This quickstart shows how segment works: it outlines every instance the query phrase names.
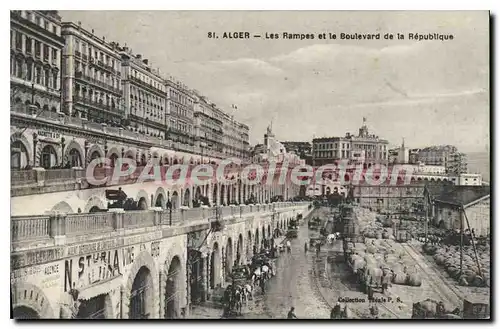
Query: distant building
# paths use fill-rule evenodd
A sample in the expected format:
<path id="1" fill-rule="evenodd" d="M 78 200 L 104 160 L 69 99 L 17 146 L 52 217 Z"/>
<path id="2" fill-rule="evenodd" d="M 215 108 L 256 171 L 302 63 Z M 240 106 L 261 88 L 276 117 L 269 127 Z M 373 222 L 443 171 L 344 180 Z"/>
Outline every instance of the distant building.
<path id="1" fill-rule="evenodd" d="M 348 133 L 343 137 L 337 137 L 317 138 L 313 139 L 312 161 L 314 166 L 319 166 L 333 163 L 338 160 L 348 160 L 354 163 L 364 163 L 365 167 L 370 167 L 375 164 L 387 164 L 388 156 L 388 141 L 380 138 L 378 136 L 369 133 L 365 118 L 363 118 L 363 124 L 359 129 L 357 136 Z"/>
<path id="2" fill-rule="evenodd" d="M 419 156 L 420 149 L 416 148 L 417 149 L 409 149 L 409 163 L 411 164 L 415 164 L 419 163 L 419 159 L 418 154 Z"/>
<path id="3" fill-rule="evenodd" d="M 426 164 L 427 165 L 436 165 L 445 167 L 447 173 L 457 175 L 467 173 L 467 157 L 464 153 L 460 153 L 456 147 L 451 145 L 441 145 L 439 146 L 434 146 L 423 148 L 418 150 L 418 154 L 416 157 L 418 161 Z"/>
<path id="4" fill-rule="evenodd" d="M 433 146 L 420 149 L 418 156 L 419 161 L 424 163 L 427 165 L 438 165 L 447 167 L 450 155 L 457 152 L 457 147 L 450 145 L 441 145 L 439 146 Z"/>
<path id="5" fill-rule="evenodd" d="M 264 144 L 257 144 L 253 149 L 252 156 L 253 154 L 253 161 L 258 163 L 274 161 L 278 163 L 282 163 L 286 160 L 289 165 L 298 164 L 302 164 L 306 163 L 297 154 L 288 152 L 284 145 L 276 139 L 271 126 L 269 126 L 264 136 Z"/>
<path id="6" fill-rule="evenodd" d="M 457 152 L 450 155 L 448 165 L 448 171 L 449 173 L 458 174 L 463 174 L 468 172 L 467 159 L 467 155 L 463 153 Z"/>
<path id="7" fill-rule="evenodd" d="M 288 152 L 293 153 L 299 156 L 300 158 L 305 160 L 307 164 L 312 165 L 312 146 L 310 142 L 300 142 L 284 141 L 282 143 Z"/>
<path id="8" fill-rule="evenodd" d="M 397 148 L 391 149 L 388 152 L 388 163 L 391 164 L 406 164 L 410 163 L 409 158 L 409 149 L 405 147 L 404 140 L 404 138 L 401 146 Z"/>
<path id="9" fill-rule="evenodd" d="M 431 214 L 431 221 L 434 225 L 450 229 L 459 230 L 462 226 L 463 230 L 469 229 L 474 231 L 475 236 L 486 236 L 490 234 L 491 221 L 490 206 L 490 186 L 443 186 L 439 187 L 431 186 L 426 186 L 424 193 L 425 201 Z"/>

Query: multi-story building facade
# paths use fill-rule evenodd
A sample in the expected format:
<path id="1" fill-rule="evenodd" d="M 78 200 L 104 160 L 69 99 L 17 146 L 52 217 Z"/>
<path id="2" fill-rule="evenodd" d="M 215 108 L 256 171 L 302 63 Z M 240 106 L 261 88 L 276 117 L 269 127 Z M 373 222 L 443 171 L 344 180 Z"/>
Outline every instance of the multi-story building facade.
<path id="1" fill-rule="evenodd" d="M 467 159 L 467 155 L 463 153 L 459 152 L 454 152 L 456 153 L 451 154 L 449 158 L 448 165 L 448 172 L 450 173 L 459 175 L 460 174 L 464 174 L 468 172 Z"/>
<path id="2" fill-rule="evenodd" d="M 224 154 L 228 157 L 236 157 L 244 159 L 248 159 L 249 155 L 249 128 L 247 125 L 240 123 L 234 119 L 234 117 L 224 113 L 223 121 L 223 134 L 224 132 L 223 140 L 224 146 L 223 150 Z"/>
<path id="3" fill-rule="evenodd" d="M 380 138 L 376 135 L 370 134 L 364 120 L 363 126 L 360 128 L 357 136 L 348 133 L 343 137 L 339 137 L 317 138 L 313 139 L 313 165 L 321 166 L 322 165 L 332 163 L 339 160 L 348 160 L 354 162 L 363 162 L 366 167 L 370 167 L 375 164 L 387 164 L 388 158 L 388 141 Z"/>
<path id="4" fill-rule="evenodd" d="M 444 166 L 448 168 L 448 162 L 451 155 L 452 154 L 457 152 L 457 147 L 450 145 L 441 145 L 439 146 L 433 146 L 420 149 L 418 155 L 418 160 L 428 165 L 435 165 Z"/>
<path id="5" fill-rule="evenodd" d="M 132 130 L 140 133 L 144 135 L 165 139 L 167 127 L 166 122 L 167 118 L 166 97 L 166 87 L 164 79 L 161 77 L 158 71 L 150 66 L 148 59 L 143 59 L 141 54 L 134 55 L 128 47 L 121 47 L 120 52 L 122 69 L 123 101 L 127 126 Z"/>
<path id="6" fill-rule="evenodd" d="M 198 147 L 200 147 L 201 152 L 208 155 L 213 151 L 222 153 L 224 148 L 223 139 L 224 134 L 223 131 L 223 117 L 224 113 L 218 109 L 215 105 L 207 100 L 207 98 L 196 93 L 196 97 L 194 114 L 195 122 L 195 140 Z"/>
<path id="7" fill-rule="evenodd" d="M 167 96 L 166 100 L 168 117 L 167 124 L 168 129 L 166 138 L 175 142 L 179 142 L 190 146 L 194 146 L 195 137 L 194 132 L 194 94 L 185 85 L 172 79 L 168 79 L 165 83 Z"/>
<path id="8" fill-rule="evenodd" d="M 63 112 L 70 116 L 85 119 L 92 122 L 103 123 L 113 126 L 121 126 L 124 115 L 124 109 L 122 103 L 121 70 L 121 60 L 116 43 L 107 43 L 105 39 L 97 37 L 93 32 L 88 31 L 81 27 L 81 23 L 62 22 L 62 34 L 65 40 L 62 61 L 63 97 Z"/>
<path id="9" fill-rule="evenodd" d="M 60 83 L 61 65 L 61 52 L 64 46 L 64 40 L 61 36 L 61 18 L 56 11 L 42 11 L 18 10 L 11 11 L 10 26 L 11 39 L 10 70 L 11 94 L 11 104 L 15 110 L 27 112 L 29 105 L 33 105 L 32 110 L 50 112 L 59 112 L 61 97 Z M 22 166 L 21 162 L 16 162 L 15 166 Z M 24 165 L 28 164 L 24 160 Z"/>

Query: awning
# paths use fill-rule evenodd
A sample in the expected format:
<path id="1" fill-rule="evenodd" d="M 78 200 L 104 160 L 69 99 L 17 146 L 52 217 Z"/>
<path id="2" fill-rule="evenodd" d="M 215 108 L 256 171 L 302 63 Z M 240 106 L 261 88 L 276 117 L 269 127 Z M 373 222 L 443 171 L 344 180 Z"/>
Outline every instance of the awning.
<path id="1" fill-rule="evenodd" d="M 93 285 L 86 287 L 82 290 L 79 291 L 78 300 L 88 300 L 94 297 L 101 295 L 110 293 L 111 291 L 120 287 L 122 283 L 122 275 L 121 275 L 105 281 L 101 281 Z"/>

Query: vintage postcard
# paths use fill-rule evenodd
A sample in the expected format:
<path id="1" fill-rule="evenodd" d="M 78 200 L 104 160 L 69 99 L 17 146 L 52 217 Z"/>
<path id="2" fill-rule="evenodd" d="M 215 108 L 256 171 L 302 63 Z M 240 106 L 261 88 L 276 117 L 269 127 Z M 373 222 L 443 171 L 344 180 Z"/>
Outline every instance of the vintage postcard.
<path id="1" fill-rule="evenodd" d="M 94 11 L 10 10 L 11 288 L 11 319 L 490 319 L 491 251 L 490 150 L 490 12 L 482 11 Z"/>

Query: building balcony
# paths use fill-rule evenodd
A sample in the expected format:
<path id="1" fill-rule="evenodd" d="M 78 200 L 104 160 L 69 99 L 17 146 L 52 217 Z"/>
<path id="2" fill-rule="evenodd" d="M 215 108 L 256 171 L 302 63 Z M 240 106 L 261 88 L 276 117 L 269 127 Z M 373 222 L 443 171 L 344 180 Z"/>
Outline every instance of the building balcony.
<path id="1" fill-rule="evenodd" d="M 111 105 L 107 105 L 102 102 L 95 101 L 88 98 L 87 98 L 75 96 L 73 98 L 73 102 L 79 104 L 81 104 L 92 107 L 99 110 L 103 110 L 109 112 L 113 114 L 117 114 L 121 115 L 122 114 L 119 108 L 115 106 L 114 109 Z"/>
<path id="2" fill-rule="evenodd" d="M 256 216 L 260 214 L 268 214 L 281 210 L 300 209 L 308 206 L 309 202 L 278 202 L 270 204 L 215 207 L 207 207 L 167 210 L 160 208 L 154 208 L 150 210 L 132 211 L 124 211 L 120 209 L 111 212 L 68 214 L 53 214 L 33 216 L 11 216 L 11 240 L 14 248 L 18 250 L 23 249 L 32 242 L 41 245 L 54 243 L 56 237 L 65 244 L 86 236 L 95 236 L 101 234 L 113 235 L 126 234 L 122 231 L 148 227 L 161 229 L 165 227 L 185 227 L 194 226 L 208 229 L 214 221 L 229 221 L 233 222 L 248 216 Z"/>
<path id="3" fill-rule="evenodd" d="M 113 74 L 115 73 L 115 71 L 113 67 L 107 64 L 106 64 L 102 61 L 98 60 L 97 62 L 97 66 Z"/>
<path id="4" fill-rule="evenodd" d="M 76 71 L 78 72 L 75 72 L 75 78 L 89 83 L 95 86 L 97 86 L 105 90 L 113 93 L 120 96 L 122 95 L 122 90 L 114 87 L 106 83 L 102 82 L 90 77 L 90 76 L 83 74 L 84 73 L 80 71 Z"/>

